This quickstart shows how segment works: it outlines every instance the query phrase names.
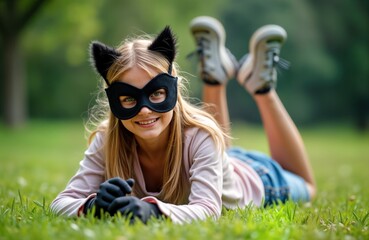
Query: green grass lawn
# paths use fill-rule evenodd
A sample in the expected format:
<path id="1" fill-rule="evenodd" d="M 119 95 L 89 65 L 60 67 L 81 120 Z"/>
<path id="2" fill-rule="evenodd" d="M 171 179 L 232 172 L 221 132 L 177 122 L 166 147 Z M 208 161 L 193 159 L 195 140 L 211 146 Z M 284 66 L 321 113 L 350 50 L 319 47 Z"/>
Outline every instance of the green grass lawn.
<path id="1" fill-rule="evenodd" d="M 302 133 L 316 174 L 319 190 L 317 199 L 310 204 L 297 205 L 293 203 L 262 209 L 250 207 L 233 211 L 224 211 L 222 217 L 217 221 L 210 220 L 182 225 L 175 225 L 168 221 L 152 221 L 147 225 L 137 224 L 130 227 L 123 218 L 113 218 L 100 220 L 89 218 L 68 219 L 51 214 L 48 207 L 52 200 L 65 186 L 77 169 L 87 144 L 82 123 L 70 122 L 44 122 L 33 121 L 24 129 L 10 130 L 0 125 L 0 239 L 136 239 L 305 239 L 369 239 L 369 133 L 359 133 L 346 126 L 322 126 L 318 128 L 304 129 Z M 261 128 L 242 124 L 234 124 L 235 144 L 267 152 L 266 140 Z"/>

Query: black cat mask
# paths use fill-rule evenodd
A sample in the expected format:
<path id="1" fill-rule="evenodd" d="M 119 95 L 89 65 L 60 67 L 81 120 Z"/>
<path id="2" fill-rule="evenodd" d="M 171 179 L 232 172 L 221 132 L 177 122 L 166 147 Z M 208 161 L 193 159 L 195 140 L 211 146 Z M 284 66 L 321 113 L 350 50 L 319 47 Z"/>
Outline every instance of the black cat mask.
<path id="1" fill-rule="evenodd" d="M 164 56 L 169 63 L 168 73 L 162 73 L 153 78 L 148 84 L 141 89 L 136 88 L 128 84 L 121 82 L 115 82 L 110 84 L 107 78 L 107 72 L 112 65 L 121 54 L 113 48 L 97 41 L 92 42 L 90 49 L 92 62 L 95 69 L 103 78 L 108 86 L 105 90 L 108 98 L 111 110 L 116 117 L 124 120 L 132 118 L 140 111 L 142 107 L 147 107 L 156 112 L 167 112 L 173 109 L 177 100 L 177 78 L 172 76 L 171 77 L 172 65 L 176 55 L 176 40 L 170 28 L 167 26 L 153 41 L 147 50 L 157 52 Z M 151 101 L 151 95 L 160 90 L 166 97 L 159 102 Z M 122 96 L 129 97 L 135 104 L 130 107 L 122 105 L 121 100 Z"/>

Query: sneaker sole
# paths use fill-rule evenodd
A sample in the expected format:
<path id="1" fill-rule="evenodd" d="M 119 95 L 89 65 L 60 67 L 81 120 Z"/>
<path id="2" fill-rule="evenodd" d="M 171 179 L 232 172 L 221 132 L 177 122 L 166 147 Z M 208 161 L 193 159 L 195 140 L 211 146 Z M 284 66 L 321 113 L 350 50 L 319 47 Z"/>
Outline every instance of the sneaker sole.
<path id="1" fill-rule="evenodd" d="M 220 46 L 225 46 L 225 38 L 226 34 L 223 25 L 219 21 L 214 18 L 206 16 L 200 16 L 202 17 L 197 17 L 193 19 L 190 23 L 190 29 L 194 37 L 198 34 L 202 32 L 214 35 L 215 40 L 212 45 L 210 49 L 218 49 L 219 51 L 214 51 L 214 59 L 211 60 L 214 62 L 214 71 L 211 71 L 211 79 L 226 79 L 225 81 L 234 76 L 236 71 L 233 62 L 229 58 L 228 54 L 225 48 Z"/>
<path id="2" fill-rule="evenodd" d="M 257 48 L 259 44 L 263 43 L 264 41 L 271 42 L 275 41 L 283 44 L 283 43 L 287 37 L 286 31 L 281 27 L 277 25 L 267 25 L 258 29 L 252 36 L 249 46 L 250 55 L 253 56 L 248 58 L 245 63 L 241 65 L 238 72 L 237 79 L 241 85 L 245 85 L 252 76 L 252 71 L 255 66 L 258 57 L 255 53 Z M 252 64 L 248 63 L 252 60 Z"/>

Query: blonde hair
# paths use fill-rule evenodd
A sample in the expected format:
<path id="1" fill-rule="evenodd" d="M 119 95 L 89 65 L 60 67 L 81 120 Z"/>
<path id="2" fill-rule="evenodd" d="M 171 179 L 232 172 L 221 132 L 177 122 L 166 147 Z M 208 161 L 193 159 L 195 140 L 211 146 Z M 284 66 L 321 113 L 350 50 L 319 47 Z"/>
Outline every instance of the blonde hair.
<path id="1" fill-rule="evenodd" d="M 185 79 L 178 75 L 179 71 L 176 63 L 173 63 L 172 75 L 178 77 L 178 92 L 177 103 L 173 110 L 173 117 L 169 126 L 171 129 L 168 141 L 168 145 L 163 172 L 163 177 L 162 190 L 158 198 L 163 201 L 175 204 L 183 204 L 187 202 L 188 193 L 183 191 L 189 184 L 188 174 L 184 172 L 184 168 L 182 158 L 184 129 L 191 127 L 198 127 L 208 132 L 214 140 L 217 148 L 224 152 L 225 148 L 225 139 L 226 135 L 219 126 L 211 115 L 199 107 L 192 105 L 184 96 L 187 90 L 184 84 Z M 134 168 L 133 158 L 134 160 L 136 152 L 131 150 L 137 147 L 134 135 L 124 127 L 120 120 L 113 115 L 108 107 L 107 99 L 101 93 L 93 112 L 91 113 L 90 120 L 95 121 L 99 121 L 99 125 L 90 135 L 89 141 L 90 143 L 97 132 L 103 132 L 105 136 L 105 143 L 104 147 L 105 157 L 105 175 L 106 179 L 119 176 L 124 179 L 131 178 L 136 178 Z M 126 71 L 134 66 L 138 66 L 147 72 L 150 76 L 154 77 L 157 72 L 167 72 L 169 67 L 169 62 L 160 54 L 147 49 L 153 40 L 147 40 L 147 37 L 141 37 L 132 40 L 128 39 L 123 42 L 117 49 L 121 54 L 110 68 L 107 75 L 107 79 L 111 82 L 115 81 Z M 215 122 L 215 126 L 210 126 L 194 116 L 202 116 L 210 119 Z M 140 197 L 144 197 L 143 189 L 136 184 L 133 189 L 136 196 Z M 104 91 L 103 86 L 100 91 Z M 101 121 L 102 117 L 106 120 Z"/>

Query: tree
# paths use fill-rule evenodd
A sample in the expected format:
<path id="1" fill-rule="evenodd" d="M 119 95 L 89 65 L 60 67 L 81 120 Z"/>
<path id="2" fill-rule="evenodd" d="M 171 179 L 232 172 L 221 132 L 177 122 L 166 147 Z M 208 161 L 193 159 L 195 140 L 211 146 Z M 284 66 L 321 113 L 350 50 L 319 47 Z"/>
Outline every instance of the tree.
<path id="1" fill-rule="evenodd" d="M 7 125 L 14 127 L 22 125 L 26 118 L 27 109 L 26 108 L 26 83 L 25 79 L 22 52 L 20 48 L 20 40 L 22 32 L 32 19 L 49 0 L 35 0 L 27 5 L 20 1 L 16 0 L 5 0 L 0 3 L 0 32 L 2 37 L 3 49 L 3 73 L 4 85 L 3 89 L 4 93 L 4 118 Z"/>

